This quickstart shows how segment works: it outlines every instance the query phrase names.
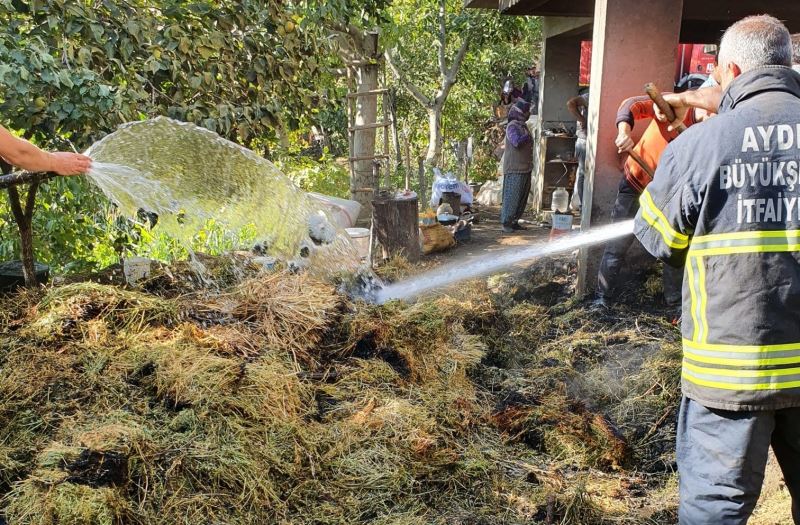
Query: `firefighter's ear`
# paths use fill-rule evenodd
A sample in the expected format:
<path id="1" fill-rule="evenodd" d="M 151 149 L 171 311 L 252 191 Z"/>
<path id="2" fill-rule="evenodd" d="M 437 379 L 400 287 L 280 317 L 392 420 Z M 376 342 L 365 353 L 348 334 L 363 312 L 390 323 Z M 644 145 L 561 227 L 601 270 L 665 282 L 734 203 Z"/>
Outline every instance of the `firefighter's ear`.
<path id="1" fill-rule="evenodd" d="M 742 73 L 741 69 L 738 65 L 733 62 L 728 62 L 724 64 L 720 64 L 719 68 L 720 70 L 720 84 L 722 89 L 726 89 L 729 84 L 737 77 Z"/>

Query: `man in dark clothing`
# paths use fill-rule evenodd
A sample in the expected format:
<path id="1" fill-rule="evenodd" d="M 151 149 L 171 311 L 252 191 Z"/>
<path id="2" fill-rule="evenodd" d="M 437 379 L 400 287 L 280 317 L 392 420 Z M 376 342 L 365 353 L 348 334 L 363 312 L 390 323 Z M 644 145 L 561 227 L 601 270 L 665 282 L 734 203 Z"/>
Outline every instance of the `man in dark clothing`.
<path id="1" fill-rule="evenodd" d="M 648 251 L 673 265 L 685 264 L 682 329 L 683 342 L 682 401 L 679 414 L 677 456 L 680 479 L 680 524 L 745 525 L 759 497 L 770 445 L 774 451 L 793 501 L 793 522 L 800 523 L 800 250 L 800 75 L 791 69 L 792 47 L 789 33 L 778 19 L 764 15 L 742 19 L 727 30 L 720 45 L 719 63 L 723 93 L 717 117 L 689 129 L 667 146 L 653 181 L 642 194 L 634 232 Z"/>
<path id="2" fill-rule="evenodd" d="M 535 64 L 530 66 L 527 72 L 527 76 L 522 91 L 522 98 L 531 104 L 531 115 L 538 115 L 540 74 L 537 67 Z"/>
<path id="3" fill-rule="evenodd" d="M 574 153 L 578 163 L 571 205 L 572 210 L 580 211 L 582 206 L 585 175 L 585 162 L 587 143 L 587 120 L 589 104 L 589 93 L 588 91 L 583 94 L 572 98 L 567 101 L 567 108 L 576 119 L 576 140 Z"/>

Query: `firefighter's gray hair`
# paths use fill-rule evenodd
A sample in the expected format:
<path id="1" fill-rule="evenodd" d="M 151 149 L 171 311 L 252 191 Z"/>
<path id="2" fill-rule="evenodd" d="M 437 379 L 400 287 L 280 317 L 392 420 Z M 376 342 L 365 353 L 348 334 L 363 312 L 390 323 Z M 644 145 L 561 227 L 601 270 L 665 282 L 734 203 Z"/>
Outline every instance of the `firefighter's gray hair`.
<path id="1" fill-rule="evenodd" d="M 783 23 L 774 17 L 767 15 L 759 15 L 746 17 L 730 26 L 722 37 L 719 54 L 719 64 L 724 67 L 727 63 L 735 63 L 744 72 L 760 67 L 772 65 L 791 66 L 793 52 L 791 35 Z"/>

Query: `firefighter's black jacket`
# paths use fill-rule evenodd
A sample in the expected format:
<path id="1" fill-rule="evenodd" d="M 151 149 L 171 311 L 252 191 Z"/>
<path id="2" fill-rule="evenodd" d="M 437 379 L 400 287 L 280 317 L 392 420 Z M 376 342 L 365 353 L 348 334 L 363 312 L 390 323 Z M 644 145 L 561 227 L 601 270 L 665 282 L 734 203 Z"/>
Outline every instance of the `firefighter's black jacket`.
<path id="1" fill-rule="evenodd" d="M 635 233 L 648 252 L 673 264 L 685 264 L 682 328 L 684 355 L 682 377 L 684 395 L 708 407 L 731 410 L 766 410 L 800 406 L 800 74 L 787 67 L 774 66 L 749 71 L 736 78 L 724 93 L 718 115 L 689 129 L 666 147 L 654 179 L 640 199 L 641 208 L 636 218 Z"/>

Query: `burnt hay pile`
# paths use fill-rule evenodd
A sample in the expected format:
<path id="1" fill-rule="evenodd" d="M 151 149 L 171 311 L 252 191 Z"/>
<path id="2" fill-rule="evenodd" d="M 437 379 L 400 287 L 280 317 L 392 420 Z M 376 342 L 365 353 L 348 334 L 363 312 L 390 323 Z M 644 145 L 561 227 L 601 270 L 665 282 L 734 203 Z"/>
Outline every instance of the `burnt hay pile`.
<path id="1" fill-rule="evenodd" d="M 634 314 L 606 319 L 569 300 L 569 270 L 553 264 L 516 277 L 468 285 L 455 295 L 406 304 L 370 305 L 348 301 L 331 286 L 306 276 L 280 272 L 257 275 L 220 292 L 173 290 L 164 278 L 147 292 L 91 283 L 77 283 L 6 297 L 0 305 L 0 515 L 13 525 L 154 524 L 396 524 L 663 523 L 671 517 L 673 427 L 678 393 L 679 340 L 676 329 L 657 315 Z"/>

